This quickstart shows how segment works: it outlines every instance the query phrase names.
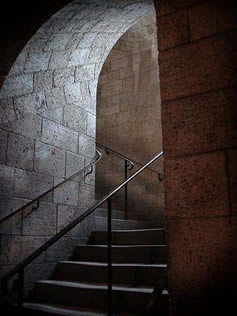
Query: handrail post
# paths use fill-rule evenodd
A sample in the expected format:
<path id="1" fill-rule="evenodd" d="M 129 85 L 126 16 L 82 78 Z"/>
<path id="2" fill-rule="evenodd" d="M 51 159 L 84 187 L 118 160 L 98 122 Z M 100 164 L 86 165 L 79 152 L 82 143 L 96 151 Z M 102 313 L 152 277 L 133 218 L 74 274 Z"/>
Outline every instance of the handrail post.
<path id="1" fill-rule="evenodd" d="M 124 200 L 125 204 L 125 218 L 127 221 L 128 217 L 128 186 L 126 183 L 124 188 L 125 192 L 125 202 Z M 125 182 L 128 178 L 128 164 L 127 160 L 123 161 L 125 162 Z"/>
<path id="2" fill-rule="evenodd" d="M 24 268 L 23 268 L 19 271 L 18 276 L 18 293 L 17 302 L 19 308 L 23 307 L 24 293 Z"/>
<path id="3" fill-rule="evenodd" d="M 111 196 L 108 200 L 108 223 L 107 221 L 108 227 L 107 235 L 108 241 L 108 250 L 107 254 L 108 266 L 107 265 L 108 273 L 108 316 L 111 316 L 112 314 L 112 213 L 111 200 Z"/>

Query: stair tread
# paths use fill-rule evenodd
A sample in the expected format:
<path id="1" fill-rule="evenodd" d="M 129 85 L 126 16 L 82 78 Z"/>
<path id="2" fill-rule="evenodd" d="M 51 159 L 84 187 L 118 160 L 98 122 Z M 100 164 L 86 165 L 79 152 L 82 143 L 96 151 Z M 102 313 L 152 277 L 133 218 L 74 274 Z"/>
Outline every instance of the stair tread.
<path id="1" fill-rule="evenodd" d="M 150 232 L 165 231 L 165 228 L 148 228 L 144 229 L 134 229 L 118 230 L 112 230 L 112 233 L 131 233 L 140 232 L 138 233 L 143 232 Z M 95 230 L 91 233 L 99 233 L 97 232 L 103 233 L 107 233 L 107 231 L 97 230 Z"/>
<path id="2" fill-rule="evenodd" d="M 115 267 L 152 267 L 163 268 L 167 268 L 167 264 L 150 264 L 132 263 L 112 263 L 112 266 Z M 107 267 L 107 263 L 102 262 L 78 261 L 70 261 L 64 260 L 66 261 L 61 261 L 58 263 L 69 264 L 81 265 L 96 266 L 102 266 Z"/>
<path id="3" fill-rule="evenodd" d="M 151 222 L 139 220 L 131 219 L 120 219 L 112 218 L 112 221 L 125 222 L 134 222 L 139 223 L 150 224 Z M 107 217 L 101 216 L 94 216 L 96 217 L 94 218 L 103 219 L 107 221 Z"/>
<path id="4" fill-rule="evenodd" d="M 45 284 L 62 286 L 75 288 L 97 290 L 107 290 L 107 284 L 105 283 L 84 282 L 63 281 L 59 280 L 58 280 L 41 280 L 36 283 L 41 284 Z M 125 285 L 113 285 L 112 289 L 115 291 L 131 292 L 152 294 L 154 287 L 149 286 L 145 287 L 129 287 Z"/>
<path id="5" fill-rule="evenodd" d="M 106 315 L 106 313 L 101 311 L 88 309 L 89 308 L 81 308 L 74 306 L 67 305 L 49 304 L 43 304 L 37 303 L 25 302 L 24 305 L 25 308 L 28 308 L 44 312 L 48 312 L 53 313 L 60 315 L 77 316 L 89 316 Z"/>
<path id="6" fill-rule="evenodd" d="M 112 245 L 112 248 L 136 248 L 141 248 L 154 247 L 152 248 L 159 247 L 167 247 L 167 245 L 163 244 L 134 244 L 132 245 Z M 107 245 L 103 244 L 88 244 L 84 245 L 79 245 L 76 247 L 88 247 L 93 248 L 91 247 L 103 248 L 107 248 Z"/>

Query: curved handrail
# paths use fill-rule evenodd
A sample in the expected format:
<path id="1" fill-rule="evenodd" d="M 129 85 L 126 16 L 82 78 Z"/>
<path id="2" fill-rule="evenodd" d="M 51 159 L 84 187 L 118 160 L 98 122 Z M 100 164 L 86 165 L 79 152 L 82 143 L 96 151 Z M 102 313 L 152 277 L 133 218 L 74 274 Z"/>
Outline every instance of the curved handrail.
<path id="1" fill-rule="evenodd" d="M 101 160 L 102 156 L 102 154 L 97 150 L 96 149 L 96 154 L 91 163 L 78 171 L 69 177 L 62 181 L 58 183 L 58 184 L 46 191 L 40 195 L 33 199 L 29 202 L 13 212 L 0 220 L 0 224 L 1 224 L 7 220 L 23 210 L 36 202 L 37 202 L 37 206 L 33 207 L 32 210 L 36 210 L 39 206 L 39 203 L 40 199 L 60 186 L 71 180 L 76 177 L 83 173 L 86 170 L 93 167 L 96 164 Z M 91 174 L 93 170 L 89 172 L 85 175 Z"/>
<path id="2" fill-rule="evenodd" d="M 116 156 L 124 160 L 129 162 L 129 164 L 133 166 L 130 170 L 133 169 L 135 163 L 136 164 L 142 166 L 143 166 L 143 164 L 137 161 L 122 154 L 121 154 L 114 150 L 108 147 L 97 142 L 96 141 L 96 145 L 101 148 L 105 150 L 106 153 L 111 153 Z M 164 176 L 161 172 L 157 171 L 156 170 L 151 168 L 146 168 L 149 170 L 157 174 L 160 181 L 162 181 L 164 180 Z"/>
<path id="3" fill-rule="evenodd" d="M 3 292 L 8 293 L 8 283 L 11 278 L 15 275 L 19 273 L 21 277 L 24 273 L 24 268 L 51 246 L 72 229 L 77 225 L 83 220 L 94 212 L 100 206 L 107 201 L 111 201 L 112 196 L 116 194 L 120 190 L 128 183 L 136 177 L 145 169 L 149 166 L 160 157 L 164 154 L 161 152 L 155 156 L 142 167 L 127 179 L 127 180 L 123 182 L 116 188 L 82 214 L 75 219 L 57 234 L 48 240 L 45 244 L 40 247 L 14 267 L 13 269 L 3 276 L 1 285 Z"/>

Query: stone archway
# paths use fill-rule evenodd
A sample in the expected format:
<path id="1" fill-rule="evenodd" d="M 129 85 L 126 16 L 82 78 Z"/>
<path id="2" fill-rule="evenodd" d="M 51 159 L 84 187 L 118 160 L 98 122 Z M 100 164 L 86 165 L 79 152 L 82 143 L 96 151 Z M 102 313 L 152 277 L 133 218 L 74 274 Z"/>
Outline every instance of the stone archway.
<path id="1" fill-rule="evenodd" d="M 111 49 L 124 32 L 134 24 L 141 17 L 155 9 L 151 0 L 101 1 L 88 0 L 90 1 L 73 1 L 49 19 L 28 42 L 16 60 L 4 81 L 0 92 L 1 154 L 1 185 L 3 217 L 78 170 L 94 156 L 95 148 L 95 130 L 96 96 L 98 77 L 102 66 Z M 9 267 L 17 263 L 62 228 L 89 205 L 94 196 L 94 182 L 89 179 L 79 185 L 78 181 L 71 181 L 41 202 L 38 210 L 22 220 L 22 216 L 13 220 L 1 237 L 2 248 L 1 255 L 2 273 L 6 272 Z M 75 231 L 71 235 L 64 238 L 41 260 L 30 267 L 30 278 L 41 277 L 38 271 L 50 271 L 52 263 L 66 256 L 78 240 L 84 243 L 92 224 L 89 220 L 83 229 Z"/>

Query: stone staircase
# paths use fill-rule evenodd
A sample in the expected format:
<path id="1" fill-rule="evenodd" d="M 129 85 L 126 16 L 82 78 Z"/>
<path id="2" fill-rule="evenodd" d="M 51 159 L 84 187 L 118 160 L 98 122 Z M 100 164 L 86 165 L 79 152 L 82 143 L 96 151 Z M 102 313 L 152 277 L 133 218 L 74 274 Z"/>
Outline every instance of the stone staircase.
<path id="1" fill-rule="evenodd" d="M 58 262 L 50 279 L 39 281 L 36 284 L 30 301 L 24 303 L 25 315 L 106 315 L 107 299 L 107 226 L 106 210 L 100 209 L 96 212 L 95 223 L 95 230 L 91 232 L 87 245 L 79 245 L 75 248 L 70 260 Z M 135 220 L 127 220 L 123 219 L 123 212 L 115 209 L 112 213 L 112 239 L 113 285 L 113 315 L 146 315 L 147 305 L 151 298 L 154 287 L 162 287 L 167 277 L 167 253 L 165 238 L 165 228 L 153 228 L 151 223 L 143 222 Z M 168 293 L 165 289 L 161 294 L 162 312 L 158 315 L 168 315 L 167 309 L 168 303 Z"/>

